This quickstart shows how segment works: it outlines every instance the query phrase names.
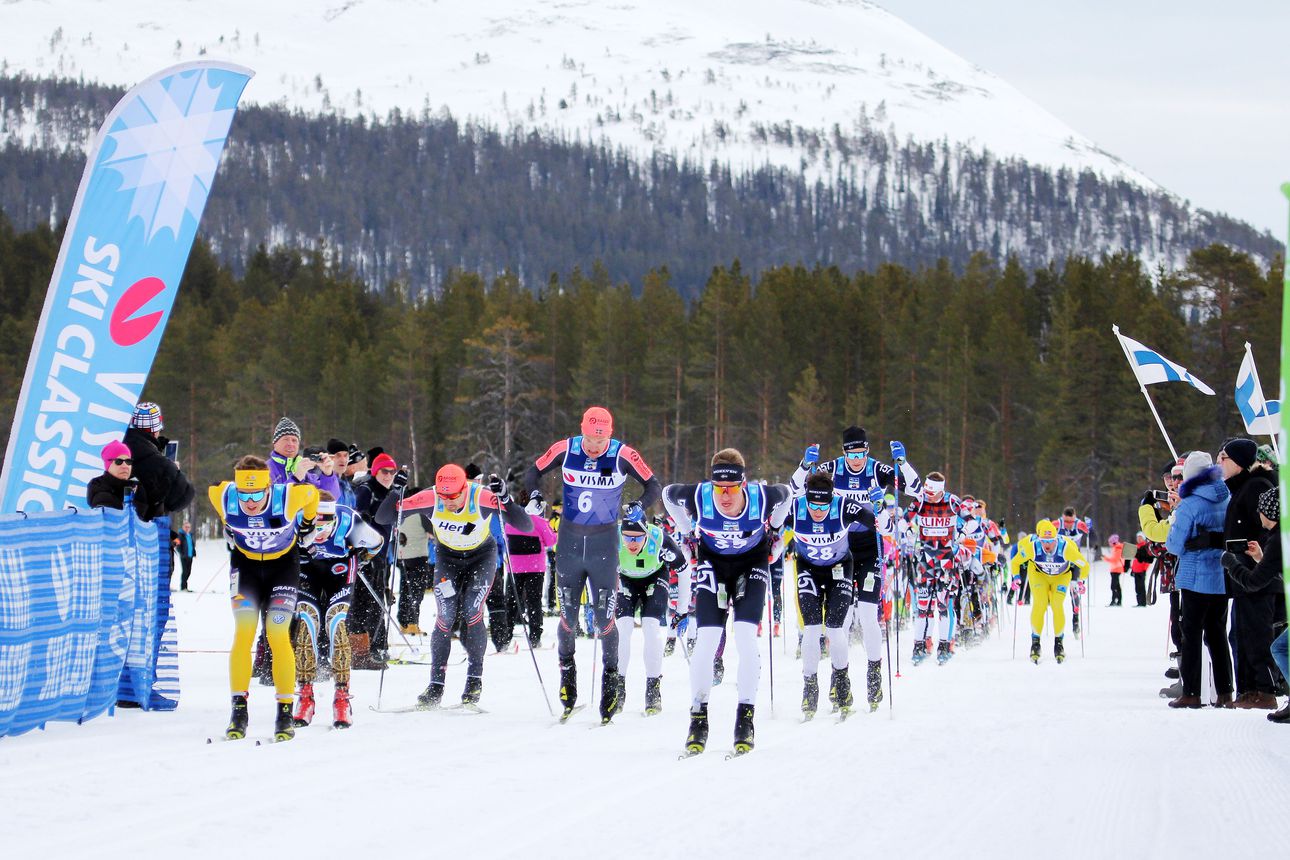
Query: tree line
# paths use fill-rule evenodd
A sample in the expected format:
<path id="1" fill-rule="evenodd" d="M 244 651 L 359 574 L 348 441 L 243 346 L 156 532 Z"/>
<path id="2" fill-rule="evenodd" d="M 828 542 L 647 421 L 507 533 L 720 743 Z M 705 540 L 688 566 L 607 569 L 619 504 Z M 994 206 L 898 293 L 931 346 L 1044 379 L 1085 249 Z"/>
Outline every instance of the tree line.
<path id="1" fill-rule="evenodd" d="M 578 417 L 589 403 L 610 407 L 618 430 L 667 481 L 702 477 L 715 449 L 739 446 L 757 477 L 785 480 L 810 441 L 836 452 L 841 428 L 854 422 L 866 427 L 880 458 L 889 439 L 903 440 L 918 470 L 946 472 L 950 489 L 988 498 L 994 514 L 1027 529 L 1036 517 L 1071 503 L 1111 530 L 1132 530 L 1135 503 L 1169 457 L 1111 329 L 1112 324 L 1185 365 L 1220 393 L 1208 399 L 1186 386 L 1154 386 L 1151 392 L 1179 449 L 1211 449 L 1242 428 L 1231 395 L 1245 340 L 1252 342 L 1265 384 L 1279 377 L 1281 261 L 1262 269 L 1248 255 L 1219 244 L 1195 250 L 1186 269 L 1156 280 L 1131 255 L 1067 259 L 1036 269 L 975 254 L 960 273 L 946 261 L 920 269 L 891 264 L 853 273 L 832 266 L 777 266 L 752 277 L 738 261 L 712 267 L 698 297 L 683 296 L 666 267 L 650 270 L 638 285 L 611 278 L 602 264 L 553 276 L 533 290 L 509 273 L 490 278 L 473 271 L 451 271 L 433 297 L 395 281 L 379 292 L 314 250 L 258 248 L 239 276 L 198 239 L 143 397 L 163 405 L 167 433 L 181 442 L 181 464 L 200 487 L 226 477 L 239 454 L 268 451 L 271 428 L 283 414 L 298 421 L 309 445 L 335 438 L 387 449 L 424 484 L 446 459 L 517 474 L 555 438 L 577 432 Z M 19 232 L 0 215 L 0 427 L 6 435 L 61 235 L 45 226 Z"/>

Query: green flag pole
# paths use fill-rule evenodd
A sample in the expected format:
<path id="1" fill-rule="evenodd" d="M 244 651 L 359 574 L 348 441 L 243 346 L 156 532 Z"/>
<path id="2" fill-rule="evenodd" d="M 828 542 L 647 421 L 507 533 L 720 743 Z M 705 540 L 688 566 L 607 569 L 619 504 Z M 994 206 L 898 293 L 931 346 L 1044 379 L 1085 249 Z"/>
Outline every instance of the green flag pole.
<path id="1" fill-rule="evenodd" d="M 1284 261 L 1283 305 L 1281 341 L 1280 397 L 1283 404 L 1290 402 L 1285 399 L 1290 388 L 1290 260 Z M 1290 558 L 1290 505 L 1286 504 L 1290 496 L 1290 481 L 1284 463 L 1279 463 L 1280 498 L 1281 502 L 1280 533 L 1283 559 Z M 1288 451 L 1287 420 L 1283 417 L 1280 423 L 1281 451 Z M 1286 581 L 1285 593 L 1288 613 L 1290 611 L 1290 568 L 1285 567 L 1283 560 L 1283 573 Z M 1290 201 L 1290 181 L 1281 185 L 1282 194 Z"/>

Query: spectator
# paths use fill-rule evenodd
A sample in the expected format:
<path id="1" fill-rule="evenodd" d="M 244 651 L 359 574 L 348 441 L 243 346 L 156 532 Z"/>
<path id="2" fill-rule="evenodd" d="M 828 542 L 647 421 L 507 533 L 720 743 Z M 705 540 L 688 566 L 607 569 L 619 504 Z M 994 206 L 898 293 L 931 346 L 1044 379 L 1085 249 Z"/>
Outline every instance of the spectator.
<path id="1" fill-rule="evenodd" d="M 164 453 L 168 440 L 158 434 L 163 428 L 162 411 L 156 403 L 142 401 L 136 407 L 124 437 L 124 443 L 129 449 L 132 462 L 132 476 L 137 479 L 149 505 L 148 520 L 189 507 L 194 497 L 194 488 L 184 476 L 176 463 L 167 458 Z"/>
<path id="2" fill-rule="evenodd" d="M 505 523 L 507 551 L 514 580 L 514 587 L 518 592 L 519 611 L 524 613 L 527 619 L 529 642 L 533 648 L 540 648 L 543 625 L 542 600 L 543 581 L 547 568 L 547 554 L 556 545 L 556 534 L 542 514 L 544 505 L 540 495 L 534 494 L 525 510 L 530 516 L 533 525 L 527 532 Z M 511 631 L 518 617 L 511 617 Z M 503 582 L 503 589 L 510 590 L 510 584 Z"/>
<path id="3" fill-rule="evenodd" d="M 398 537 L 401 580 L 398 598 L 397 620 L 403 633 L 407 635 L 425 635 L 425 631 L 419 626 L 420 611 L 426 590 L 432 581 L 434 568 L 431 556 L 434 551 L 434 542 L 430 539 L 431 529 L 428 515 L 416 513 L 401 518 Z M 416 495 L 420 488 L 410 488 L 408 496 Z"/>
<path id="4" fill-rule="evenodd" d="M 297 423 L 284 416 L 275 427 L 272 438 L 272 450 L 268 458 L 272 483 L 308 483 L 331 494 L 334 500 L 340 498 L 340 487 L 332 456 L 321 448 L 313 447 L 301 451 L 301 433 Z"/>
<path id="5" fill-rule="evenodd" d="M 1271 658 L 1272 627 L 1278 598 L 1270 592 L 1249 593 L 1233 588 L 1232 621 L 1233 649 L 1235 653 L 1236 707 L 1246 709 L 1276 709 L 1273 675 L 1275 668 Z M 1223 540 L 1240 541 L 1243 546 L 1261 541 L 1266 531 L 1259 517 L 1259 499 L 1272 485 L 1265 471 L 1250 471 L 1257 459 L 1257 443 L 1247 438 L 1233 438 L 1225 442 L 1216 459 L 1232 497 L 1226 512 Z M 1253 562 L 1245 552 L 1240 552 L 1242 564 L 1253 568 Z"/>
<path id="6" fill-rule="evenodd" d="M 383 669 L 388 659 L 388 627 L 386 609 L 389 604 L 389 561 L 393 551 L 379 553 L 360 574 L 366 575 L 367 585 L 357 581 L 349 617 L 354 669 Z M 391 526 L 376 523 L 376 512 L 390 492 L 401 494 L 407 483 L 407 473 L 399 470 L 393 458 L 383 451 L 372 458 L 369 478 L 355 487 L 355 511 L 383 536 L 386 548 L 391 546 Z M 380 603 L 368 589 L 368 585 L 380 596 Z"/>
<path id="7" fill-rule="evenodd" d="M 328 440 L 326 447 L 326 452 L 331 455 L 339 492 L 335 494 L 338 504 L 353 509 L 355 501 L 350 458 L 351 454 L 351 448 L 339 439 L 333 438 Z"/>
<path id="8" fill-rule="evenodd" d="M 1258 513 L 1265 533 L 1261 542 L 1249 542 L 1246 554 L 1225 552 L 1221 559 L 1229 579 L 1240 594 L 1270 596 L 1279 601 L 1284 600 L 1284 586 L 1281 541 L 1277 526 L 1279 518 L 1279 490 L 1273 486 L 1259 496 Z M 1270 654 L 1282 676 L 1287 677 L 1287 638 L 1284 629 L 1279 638 L 1271 645 Z M 1274 722 L 1290 722 L 1290 703 L 1286 707 L 1267 717 Z M 1253 559 L 1253 566 L 1247 563 L 1246 558 Z"/>
<path id="9" fill-rule="evenodd" d="M 1164 501 L 1156 499 L 1154 490 L 1148 490 L 1144 495 L 1138 511 L 1140 527 L 1148 542 L 1148 549 L 1155 561 L 1147 601 L 1152 604 L 1158 588 L 1169 596 L 1169 630 L 1174 649 L 1169 655 L 1171 660 L 1179 660 L 1182 647 L 1181 596 L 1176 586 L 1178 558 L 1166 549 L 1165 542 L 1170 530 L 1171 518 L 1179 500 L 1177 492 L 1182 481 L 1183 457 L 1164 466 L 1161 477 L 1167 497 Z M 1171 665 L 1164 673 L 1176 683 L 1161 689 L 1161 695 L 1174 700 L 1182 695 L 1179 665 Z"/>
<path id="10" fill-rule="evenodd" d="M 196 555 L 196 543 L 190 522 L 184 521 L 178 540 L 178 549 L 181 566 L 181 575 L 180 590 L 186 592 L 191 590 L 188 586 L 191 573 L 192 565 Z"/>
<path id="11" fill-rule="evenodd" d="M 1153 557 L 1150 550 L 1150 543 L 1143 532 L 1139 531 L 1136 537 L 1136 551 L 1130 564 L 1130 568 L 1134 583 L 1136 604 L 1139 608 L 1147 606 L 1146 583 L 1146 576 L 1152 562 Z"/>
<path id="12" fill-rule="evenodd" d="M 1102 559 L 1109 563 L 1111 580 L 1111 601 L 1109 606 L 1122 606 L 1122 593 L 1120 577 L 1124 572 L 1124 546 L 1118 535 L 1111 535 L 1109 539 L 1110 555 L 1103 554 Z"/>
<path id="13" fill-rule="evenodd" d="M 1231 658 L 1225 637 L 1227 610 L 1224 575 L 1221 563 L 1222 550 L 1213 546 L 1215 534 L 1220 541 L 1230 493 L 1210 455 L 1195 450 L 1187 456 L 1178 493 L 1179 501 L 1165 543 L 1166 549 L 1178 558 L 1177 583 L 1181 596 L 1181 671 L 1182 695 L 1168 702 L 1171 708 L 1202 708 L 1201 692 L 1202 642 L 1209 646 L 1219 707 L 1232 707 L 1233 684 Z"/>
<path id="14" fill-rule="evenodd" d="M 123 510 L 126 493 L 132 494 L 132 503 L 137 514 L 142 519 L 148 519 L 149 506 L 146 493 L 132 476 L 132 460 L 129 448 L 122 442 L 112 441 L 101 450 L 105 472 L 90 481 L 87 487 L 87 498 L 90 508 L 104 507 Z"/>

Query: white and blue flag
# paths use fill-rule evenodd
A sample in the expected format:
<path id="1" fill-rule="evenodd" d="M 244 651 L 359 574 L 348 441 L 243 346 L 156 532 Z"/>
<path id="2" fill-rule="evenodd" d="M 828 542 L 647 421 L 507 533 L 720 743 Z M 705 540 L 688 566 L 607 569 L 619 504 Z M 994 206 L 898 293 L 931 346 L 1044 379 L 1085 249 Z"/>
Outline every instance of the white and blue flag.
<path id="1" fill-rule="evenodd" d="M 1120 333 L 1118 326 L 1113 326 L 1113 330 L 1119 339 L 1137 379 L 1142 386 L 1167 382 L 1184 382 L 1207 395 L 1215 396 L 1215 391 L 1202 381 L 1195 377 L 1185 368 L 1139 342 Z"/>
<path id="2" fill-rule="evenodd" d="M 1275 436 L 1279 429 L 1281 404 L 1279 400 L 1266 401 L 1262 390 L 1250 344 L 1245 343 L 1245 355 L 1237 376 L 1235 392 L 1235 402 L 1241 414 L 1247 433 L 1254 435 L 1262 435 Z"/>

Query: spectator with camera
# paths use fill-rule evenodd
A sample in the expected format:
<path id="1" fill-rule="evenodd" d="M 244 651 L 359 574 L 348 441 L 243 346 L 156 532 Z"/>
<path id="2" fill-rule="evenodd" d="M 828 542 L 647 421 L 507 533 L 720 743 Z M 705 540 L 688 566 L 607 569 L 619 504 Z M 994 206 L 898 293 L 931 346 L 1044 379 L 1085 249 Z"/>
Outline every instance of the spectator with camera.
<path id="1" fill-rule="evenodd" d="M 165 455 L 169 440 L 160 435 L 163 425 L 162 411 L 156 403 L 144 401 L 137 404 L 123 441 L 128 448 L 132 462 L 132 477 L 137 480 L 148 502 L 147 516 L 140 516 L 147 521 L 189 507 L 195 495 L 194 488 L 173 460 Z"/>

